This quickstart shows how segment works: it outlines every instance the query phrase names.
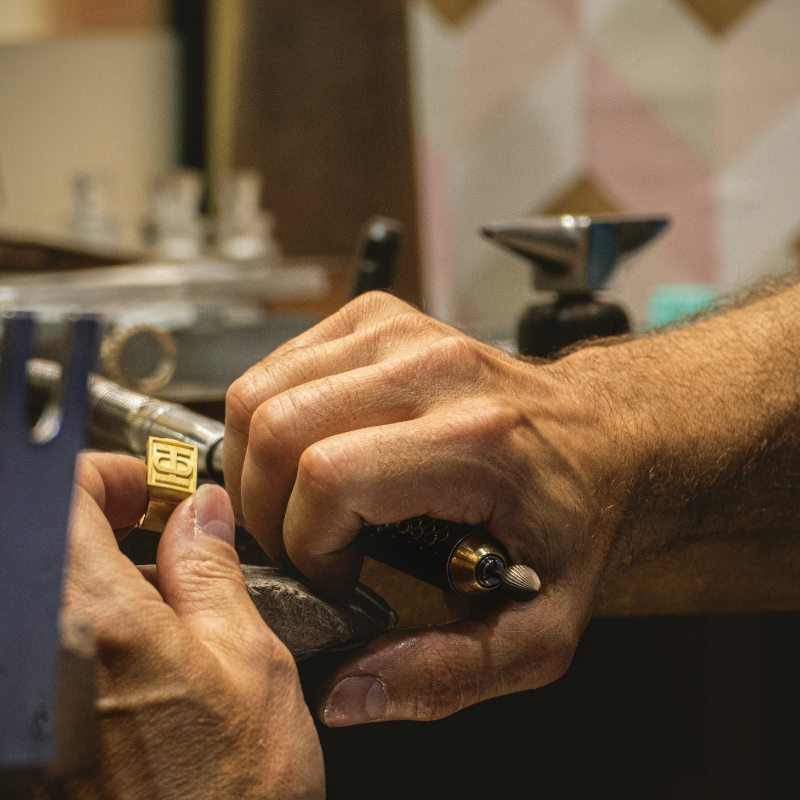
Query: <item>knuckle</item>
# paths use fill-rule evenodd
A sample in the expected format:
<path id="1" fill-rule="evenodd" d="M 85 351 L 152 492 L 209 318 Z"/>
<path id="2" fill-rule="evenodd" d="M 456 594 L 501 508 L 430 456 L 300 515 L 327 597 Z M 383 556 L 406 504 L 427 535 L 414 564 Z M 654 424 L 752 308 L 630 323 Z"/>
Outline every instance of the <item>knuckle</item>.
<path id="1" fill-rule="evenodd" d="M 512 435 L 526 423 L 526 418 L 524 412 L 512 403 L 501 398 L 492 398 L 482 405 L 477 414 L 475 421 L 478 434 L 494 443 L 505 439 Z"/>
<path id="2" fill-rule="evenodd" d="M 209 583 L 213 581 L 218 585 L 230 584 L 231 588 L 237 590 L 243 585 L 243 579 L 237 565 L 233 565 L 230 553 L 214 552 L 209 552 L 204 554 L 192 556 L 180 559 L 173 567 L 174 575 L 180 584 L 182 595 L 192 596 L 206 591 Z M 216 550 L 229 549 L 229 545 L 218 542 L 221 546 Z M 215 544 L 209 541 L 208 545 Z"/>
<path id="3" fill-rule="evenodd" d="M 301 456 L 298 466 L 297 480 L 298 486 L 302 491 L 307 491 L 322 498 L 330 498 L 338 496 L 343 480 L 343 470 L 339 461 L 323 443 L 315 443 L 306 449 Z"/>
<path id="4" fill-rule="evenodd" d="M 448 423 L 450 433 L 455 440 L 464 441 L 481 448 L 491 448 L 492 453 L 512 452 L 517 449 L 512 446 L 515 436 L 529 424 L 525 413 L 511 402 L 501 398 L 483 397 L 480 403 L 471 403 L 466 406 L 462 405 L 459 412 L 451 416 Z"/>
<path id="5" fill-rule="evenodd" d="M 423 685 L 427 688 L 415 698 L 414 713 L 415 718 L 421 720 L 437 720 L 452 714 L 479 701 L 480 697 L 473 676 L 464 675 L 447 659 L 438 654 L 435 647 L 426 647 L 422 663 Z"/>
<path id="6" fill-rule="evenodd" d="M 261 403 L 259 392 L 251 370 L 232 383 L 226 394 L 225 405 L 225 420 L 226 428 L 233 429 L 244 434 L 248 432 L 252 416 Z"/>
<path id="7" fill-rule="evenodd" d="M 378 335 L 390 341 L 396 341 L 401 338 L 416 334 L 422 333 L 435 328 L 436 324 L 433 320 L 409 308 L 405 309 L 383 321 L 378 327 Z"/>
<path id="8" fill-rule="evenodd" d="M 376 352 L 390 352 L 398 348 L 404 350 L 416 347 L 421 348 L 448 335 L 451 329 L 439 322 L 413 309 L 406 307 L 397 313 L 387 317 L 372 327 L 364 330 L 364 334 L 368 339 Z"/>
<path id="9" fill-rule="evenodd" d="M 399 310 L 404 309 L 412 310 L 411 306 L 388 292 L 377 290 L 373 290 L 360 295 L 352 300 L 341 310 L 346 313 L 354 315 L 357 320 L 379 312 L 395 309 Z"/>
<path id="10" fill-rule="evenodd" d="M 266 455 L 271 455 L 276 448 L 285 448 L 291 445 L 297 435 L 298 429 L 298 415 L 296 405 L 290 393 L 283 393 L 260 405 L 253 414 L 250 423 L 249 440 L 260 451 L 266 451 Z"/>
<path id="11" fill-rule="evenodd" d="M 477 377 L 483 366 L 484 358 L 477 341 L 454 334 L 441 338 L 431 345 L 429 352 L 431 356 L 431 366 L 436 369 L 451 371 L 456 370 L 459 375 L 467 377 Z"/>

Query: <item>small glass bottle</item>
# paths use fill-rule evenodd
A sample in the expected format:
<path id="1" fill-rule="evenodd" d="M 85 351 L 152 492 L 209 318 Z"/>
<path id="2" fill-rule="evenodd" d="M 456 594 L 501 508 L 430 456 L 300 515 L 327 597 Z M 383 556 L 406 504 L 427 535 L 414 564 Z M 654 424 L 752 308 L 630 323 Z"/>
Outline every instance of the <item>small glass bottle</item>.
<path id="1" fill-rule="evenodd" d="M 73 209 L 68 221 L 68 232 L 70 240 L 80 246 L 97 250 L 107 250 L 120 245 L 119 220 L 111 213 L 109 200 L 110 190 L 110 180 L 102 173 L 95 171 L 84 171 L 76 174 L 73 180 Z"/>
<path id="2" fill-rule="evenodd" d="M 272 236 L 273 218 L 261 208 L 261 177 L 255 170 L 239 170 L 230 172 L 223 180 L 220 189 L 219 203 L 220 211 L 217 230 L 217 252 L 221 257 L 231 261 L 264 264 L 279 255 L 279 249 Z"/>
<path id="3" fill-rule="evenodd" d="M 143 234 L 147 247 L 156 258 L 172 261 L 188 261 L 201 257 L 205 248 L 205 224 L 200 210 L 203 192 L 203 177 L 201 172 L 186 167 L 166 173 L 156 182 L 151 195 L 151 207 L 149 216 L 145 223 Z"/>

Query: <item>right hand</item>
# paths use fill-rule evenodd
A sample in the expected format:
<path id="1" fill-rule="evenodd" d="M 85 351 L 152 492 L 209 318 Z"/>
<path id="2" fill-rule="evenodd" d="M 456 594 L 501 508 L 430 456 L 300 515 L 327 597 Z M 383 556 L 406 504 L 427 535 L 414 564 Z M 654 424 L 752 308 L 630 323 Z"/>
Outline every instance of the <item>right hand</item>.
<path id="1" fill-rule="evenodd" d="M 358 298 L 319 325 L 278 349 L 234 384 L 226 399 L 225 480 L 239 518 L 273 558 L 291 562 L 334 595 L 352 590 L 363 561 L 354 540 L 364 520 L 376 525 L 421 515 L 485 526 L 507 549 L 513 561 L 534 566 L 542 579 L 543 591 L 532 603 L 484 603 L 465 620 L 436 628 L 395 632 L 374 641 L 340 667 L 321 687 L 320 712 L 327 725 L 342 725 L 374 720 L 438 718 L 491 696 L 540 686 L 559 677 L 568 666 L 613 553 L 622 492 L 615 483 L 627 470 L 626 452 L 614 439 L 608 420 L 609 405 L 595 385 L 560 364 L 534 365 L 508 356 L 422 314 L 386 293 L 371 293 Z"/>

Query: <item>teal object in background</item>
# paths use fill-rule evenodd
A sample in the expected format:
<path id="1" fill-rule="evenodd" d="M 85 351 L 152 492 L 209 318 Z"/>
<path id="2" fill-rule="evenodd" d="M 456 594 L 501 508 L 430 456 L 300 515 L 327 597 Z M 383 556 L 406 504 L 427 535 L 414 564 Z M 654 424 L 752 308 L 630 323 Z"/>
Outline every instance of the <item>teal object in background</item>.
<path id="1" fill-rule="evenodd" d="M 719 292 L 714 286 L 697 284 L 686 284 L 684 285 L 667 285 L 655 287 L 651 292 L 648 305 L 648 327 L 653 328 L 669 324 L 706 308 L 718 298 Z"/>

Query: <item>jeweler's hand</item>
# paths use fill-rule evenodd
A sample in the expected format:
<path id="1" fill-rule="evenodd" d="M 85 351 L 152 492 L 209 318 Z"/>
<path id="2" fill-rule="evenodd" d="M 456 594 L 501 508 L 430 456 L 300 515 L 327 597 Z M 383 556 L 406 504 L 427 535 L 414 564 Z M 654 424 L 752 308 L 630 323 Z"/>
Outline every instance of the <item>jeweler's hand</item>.
<path id="1" fill-rule="evenodd" d="M 274 353 L 235 383 L 228 394 L 224 470 L 237 514 L 273 557 L 290 559 L 311 578 L 332 592 L 346 591 L 356 580 L 362 561 L 354 542 L 363 520 L 377 525 L 423 514 L 458 522 L 485 525 L 506 547 L 513 561 L 534 566 L 542 581 L 542 594 L 530 603 L 484 604 L 463 621 L 418 631 L 398 631 L 374 641 L 337 670 L 320 688 L 320 713 L 330 726 L 379 719 L 428 719 L 443 716 L 482 699 L 544 684 L 563 674 L 590 614 L 600 582 L 610 569 L 630 559 L 649 558 L 684 538 L 797 537 L 800 507 L 800 286 L 778 280 L 773 295 L 686 328 L 603 347 L 591 346 L 551 363 L 535 365 L 511 358 L 421 314 L 387 294 L 368 293 Z"/>
<path id="2" fill-rule="evenodd" d="M 224 473 L 237 516 L 273 558 L 290 561 L 331 594 L 352 590 L 363 561 L 354 541 L 363 521 L 378 524 L 423 515 L 484 526 L 507 547 L 513 561 L 534 566 L 542 579 L 543 592 L 532 603 L 488 604 L 463 621 L 415 632 L 401 631 L 374 641 L 332 676 L 322 688 L 320 713 L 329 726 L 377 719 L 433 719 L 488 697 L 545 684 L 560 676 L 569 665 L 612 549 L 613 516 L 603 483 L 609 458 L 609 437 L 592 405 L 582 404 L 577 387 L 552 366 L 536 366 L 510 357 L 420 313 L 386 293 L 361 295 L 331 318 L 284 345 L 238 380 L 228 391 Z"/>
<path id="3" fill-rule="evenodd" d="M 69 797 L 138 798 L 282 798 L 320 798 L 325 795 L 322 758 L 312 721 L 303 700 L 295 666 L 288 651 L 264 623 L 249 599 L 233 546 L 233 516 L 226 493 L 220 487 L 203 487 L 175 510 L 158 545 L 157 570 L 150 569 L 149 581 L 118 549 L 114 533 L 125 534 L 143 513 L 147 502 L 144 464 L 124 456 L 92 455 L 79 459 L 73 508 L 65 598 L 67 608 L 91 622 L 98 646 L 99 711 L 101 723 L 100 771 L 93 779 L 74 781 L 68 788 Z"/>

